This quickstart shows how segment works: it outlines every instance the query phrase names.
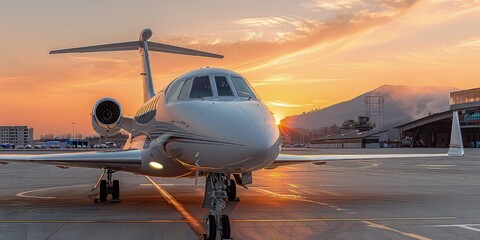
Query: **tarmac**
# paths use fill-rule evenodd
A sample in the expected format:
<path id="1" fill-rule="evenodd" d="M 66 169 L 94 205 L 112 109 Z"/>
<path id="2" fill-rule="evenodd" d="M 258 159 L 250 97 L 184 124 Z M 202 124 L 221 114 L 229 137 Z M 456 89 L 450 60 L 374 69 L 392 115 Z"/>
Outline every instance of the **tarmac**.
<path id="1" fill-rule="evenodd" d="M 253 172 L 253 181 L 248 190 L 237 186 L 238 202 L 228 202 L 224 211 L 230 215 L 233 239 L 416 239 L 420 240 L 437 239 L 480 239 L 480 149 L 466 149 L 466 156 L 459 158 L 451 157 L 420 159 L 392 159 L 331 162 L 324 165 L 303 164 Z M 118 171 L 112 176 L 120 181 L 121 203 L 94 203 L 98 190 L 90 191 L 102 170 L 78 168 L 61 169 L 54 166 L 26 163 L 13 163 L 0 167 L 0 239 L 151 239 L 199 239 L 204 230 L 204 220 L 209 210 L 201 208 L 204 191 L 204 177 L 195 186 L 194 179 L 151 178 Z M 284 153 L 309 154 L 336 154 L 433 153 L 444 153 L 448 149 L 409 149 L 354 149 L 340 150 L 285 149 Z M 10 151 L 0 151 L 0 154 L 13 153 Z"/>

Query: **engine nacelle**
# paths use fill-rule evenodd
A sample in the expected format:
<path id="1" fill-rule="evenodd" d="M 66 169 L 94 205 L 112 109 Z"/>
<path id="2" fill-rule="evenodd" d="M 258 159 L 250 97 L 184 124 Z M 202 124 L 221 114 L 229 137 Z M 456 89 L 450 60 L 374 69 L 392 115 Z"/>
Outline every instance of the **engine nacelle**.
<path id="1" fill-rule="evenodd" d="M 120 131 L 122 127 L 123 119 L 123 113 L 121 105 L 113 98 L 102 98 L 96 102 L 93 108 L 92 117 L 92 125 L 94 129 L 99 135 L 106 136 L 110 136 L 114 135 Z"/>

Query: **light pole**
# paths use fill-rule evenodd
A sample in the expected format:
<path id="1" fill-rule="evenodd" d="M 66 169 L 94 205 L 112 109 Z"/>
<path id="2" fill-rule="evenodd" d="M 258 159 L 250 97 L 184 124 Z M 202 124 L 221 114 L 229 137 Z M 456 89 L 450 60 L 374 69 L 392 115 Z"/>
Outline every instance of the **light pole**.
<path id="1" fill-rule="evenodd" d="M 72 139 L 76 138 L 75 137 L 75 124 L 73 121 L 72 126 L 73 132 Z"/>

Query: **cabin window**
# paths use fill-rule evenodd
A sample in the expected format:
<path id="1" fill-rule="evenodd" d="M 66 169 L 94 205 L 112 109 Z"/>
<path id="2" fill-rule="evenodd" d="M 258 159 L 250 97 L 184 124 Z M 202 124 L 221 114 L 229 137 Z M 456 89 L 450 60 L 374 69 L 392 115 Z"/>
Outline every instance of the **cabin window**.
<path id="1" fill-rule="evenodd" d="M 179 94 L 178 99 L 179 100 L 183 100 L 187 98 L 189 90 L 190 90 L 190 86 L 192 85 L 192 79 L 187 79 L 184 83 Z"/>
<path id="2" fill-rule="evenodd" d="M 236 90 L 239 97 L 246 97 L 255 98 L 255 96 L 254 94 L 243 78 L 232 76 L 231 78 L 234 86 Z"/>
<path id="3" fill-rule="evenodd" d="M 197 98 L 212 97 L 213 95 L 212 89 L 210 84 L 210 80 L 208 76 L 201 76 L 203 77 L 198 77 L 194 78 L 191 91 L 190 94 L 190 98 L 195 99 Z"/>
<path id="4" fill-rule="evenodd" d="M 218 96 L 233 96 L 233 92 L 232 91 L 229 83 L 226 77 L 222 76 L 215 76 L 215 81 L 218 92 Z"/>

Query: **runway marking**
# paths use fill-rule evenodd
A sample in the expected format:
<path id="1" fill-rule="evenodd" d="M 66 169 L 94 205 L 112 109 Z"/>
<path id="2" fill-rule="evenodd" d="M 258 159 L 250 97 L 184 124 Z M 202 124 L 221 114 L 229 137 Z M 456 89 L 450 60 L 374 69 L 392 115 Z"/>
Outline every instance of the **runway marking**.
<path id="1" fill-rule="evenodd" d="M 35 196 L 29 195 L 27 194 L 33 193 L 47 191 L 51 190 L 69 188 L 81 187 L 90 186 L 88 185 L 74 185 L 70 186 L 63 186 L 46 188 L 38 189 L 22 192 L 16 194 L 17 197 L 29 198 L 42 199 L 56 199 L 56 197 L 50 196 Z"/>
<path id="2" fill-rule="evenodd" d="M 459 227 L 465 229 L 474 231 L 479 232 L 480 232 L 480 229 L 479 228 L 475 228 L 472 226 L 480 226 L 480 224 L 459 224 L 455 225 L 436 225 L 433 227 Z"/>
<path id="3" fill-rule="evenodd" d="M 402 231 L 397 229 L 393 228 L 383 225 L 369 221 L 361 221 L 366 224 L 367 224 L 367 226 L 384 230 L 392 232 L 406 236 L 414 239 L 421 240 L 433 240 L 431 239 L 426 237 L 411 233 Z"/>
<path id="4" fill-rule="evenodd" d="M 189 221 L 183 220 L 0 220 L 0 223 L 186 223 Z"/>
<path id="5" fill-rule="evenodd" d="M 391 218 L 316 218 L 294 219 L 241 219 L 231 220 L 231 222 L 311 222 L 334 221 L 357 221 L 361 222 L 372 221 L 414 221 L 435 220 L 446 220 L 457 219 L 457 217 L 437 217 L 427 218 L 429 217 L 423 218 L 412 218 L 404 217 L 406 218 L 399 217 L 397 218 L 393 217 Z"/>
<path id="6" fill-rule="evenodd" d="M 187 209 L 174 198 L 164 189 L 156 183 L 153 179 L 148 176 L 145 176 L 146 178 L 157 190 L 166 200 L 169 203 L 180 213 L 187 222 L 194 232 L 200 236 L 204 233 L 204 231 L 203 227 L 199 224 L 199 220 L 194 217 Z"/>
<path id="7" fill-rule="evenodd" d="M 364 164 L 367 164 L 367 166 L 361 167 L 358 169 L 365 169 L 372 168 L 376 167 L 380 165 L 380 163 L 376 162 L 362 161 L 358 161 Z"/>
<path id="8" fill-rule="evenodd" d="M 336 193 L 334 192 L 322 189 L 315 189 L 315 191 L 321 192 L 329 195 L 338 196 L 344 196 L 346 195 Z"/>
<path id="9" fill-rule="evenodd" d="M 157 184 L 160 186 L 197 186 L 194 184 Z M 141 186 L 154 186 L 150 183 L 141 183 L 143 184 L 138 184 Z M 201 187 L 201 183 L 200 183 L 197 185 Z"/>
<path id="10" fill-rule="evenodd" d="M 433 164 L 431 165 L 417 165 L 420 167 L 424 167 L 425 169 L 432 170 L 439 170 L 455 167 L 458 165 L 449 165 Z"/>
<path id="11" fill-rule="evenodd" d="M 254 191 L 263 193 L 268 194 L 272 197 L 275 197 L 287 199 L 291 199 L 293 200 L 307 202 L 316 204 L 329 207 L 334 209 L 338 211 L 344 211 L 347 209 L 338 208 L 340 207 L 336 206 L 326 203 L 318 201 L 307 199 L 303 196 L 299 195 L 294 195 L 282 194 L 267 190 L 255 187 L 248 188 Z"/>
<path id="12" fill-rule="evenodd" d="M 275 197 L 289 199 L 294 199 L 305 198 L 300 195 L 286 194 L 282 194 L 267 190 L 255 187 L 248 188 L 254 191 L 259 192 L 266 194 L 271 195 L 271 197 Z"/>
<path id="13" fill-rule="evenodd" d="M 294 188 L 303 188 L 304 186 L 303 185 L 295 184 L 287 184 L 290 186 Z"/>
<path id="14" fill-rule="evenodd" d="M 457 217 L 447 217 L 405 218 L 399 217 L 397 218 L 394 217 L 390 218 L 315 218 L 293 219 L 231 219 L 231 222 L 245 223 L 252 222 L 318 222 L 322 222 L 326 221 L 330 222 L 341 221 L 356 221 L 360 222 L 373 221 L 414 221 L 437 220 L 448 220 L 457 219 Z M 23 219 L 11 220 L 0 220 L 0 224 L 3 223 L 188 223 L 188 220 L 171 220 L 167 219 L 153 220 L 104 220 L 100 219 L 96 220 L 27 220 Z M 198 223 L 204 222 L 201 220 L 196 219 L 194 220 Z M 437 225 L 440 226 L 458 226 L 456 225 Z M 470 226 L 473 224 L 467 224 Z"/>
<path id="15" fill-rule="evenodd" d="M 446 217 L 444 218 L 382 218 L 372 219 L 346 218 L 340 221 L 360 221 L 368 226 L 384 230 L 389 231 L 409 237 L 414 239 L 421 240 L 433 240 L 413 233 L 406 232 L 383 225 L 376 223 L 370 221 L 380 221 L 403 220 L 410 220 L 408 221 L 417 220 L 435 220 L 456 219 L 456 217 Z M 268 190 L 251 187 L 251 189 L 255 191 L 269 194 L 273 197 L 277 197 L 291 199 L 293 200 L 307 202 L 329 207 L 334 209 L 338 211 L 349 211 L 349 209 L 343 209 L 337 206 L 322 202 L 307 199 L 300 195 L 286 195 L 273 192 Z M 316 221 L 316 219 L 299 219 L 295 220 L 290 220 L 290 222 L 309 222 Z M 282 222 L 282 220 L 270 220 L 264 222 Z M 327 219 L 317 220 L 320 221 L 330 221 Z M 264 221 L 258 220 L 259 223 Z M 338 219 L 334 220 L 339 221 Z"/>

